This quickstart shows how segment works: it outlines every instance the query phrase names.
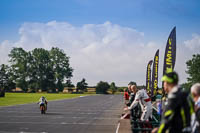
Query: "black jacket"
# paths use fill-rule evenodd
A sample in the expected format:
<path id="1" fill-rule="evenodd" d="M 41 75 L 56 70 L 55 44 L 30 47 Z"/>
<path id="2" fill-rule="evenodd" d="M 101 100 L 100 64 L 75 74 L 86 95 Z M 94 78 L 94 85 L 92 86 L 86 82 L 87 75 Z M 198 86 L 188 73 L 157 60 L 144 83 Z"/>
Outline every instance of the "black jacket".
<path id="1" fill-rule="evenodd" d="M 127 106 L 130 106 L 134 100 L 135 98 L 135 94 L 133 93 L 130 94 L 129 103 L 128 101 Z"/>
<path id="2" fill-rule="evenodd" d="M 162 119 L 161 124 L 159 128 L 158 133 L 165 133 L 168 129 L 169 133 L 182 133 L 184 128 L 189 127 L 190 127 L 191 118 L 189 101 L 188 100 L 188 93 L 184 92 L 181 88 L 175 87 L 174 87 L 172 91 L 168 94 L 168 98 L 167 98 L 165 106 L 163 110 Z"/>

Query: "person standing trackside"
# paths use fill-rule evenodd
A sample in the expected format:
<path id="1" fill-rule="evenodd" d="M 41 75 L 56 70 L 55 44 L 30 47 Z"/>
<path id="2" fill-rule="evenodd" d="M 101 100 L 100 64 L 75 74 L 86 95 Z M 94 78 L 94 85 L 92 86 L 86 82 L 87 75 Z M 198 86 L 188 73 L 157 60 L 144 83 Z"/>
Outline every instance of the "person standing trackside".
<path id="1" fill-rule="evenodd" d="M 135 98 L 133 102 L 130 106 L 131 107 L 129 107 L 124 110 L 131 110 L 135 108 L 139 103 L 140 102 L 141 102 L 142 108 L 142 115 L 140 119 L 142 121 L 148 121 L 148 120 L 152 115 L 152 107 L 151 100 L 144 89 L 138 90 L 136 86 L 134 85 L 130 88 L 132 88 L 135 95 Z"/>
<path id="2" fill-rule="evenodd" d="M 129 96 L 128 89 L 126 88 L 124 88 L 124 98 L 125 104 L 127 104 L 129 100 Z"/>
<path id="3" fill-rule="evenodd" d="M 135 95 L 132 90 L 132 88 L 131 90 L 132 84 L 128 84 L 129 98 L 128 102 L 125 104 L 128 106 L 130 106 L 134 100 L 135 96 Z M 131 119 L 130 117 L 131 121 L 133 120 L 136 120 L 136 112 L 135 114 L 136 110 L 132 110 L 134 109 L 130 110 L 130 115 Z"/>
<path id="4" fill-rule="evenodd" d="M 191 88 L 191 92 L 193 97 L 193 99 L 195 103 L 195 107 L 196 121 L 194 126 L 192 130 L 193 130 L 194 133 L 200 133 L 200 124 L 199 126 L 200 122 L 200 83 L 198 83 L 194 84 Z"/>
<path id="5" fill-rule="evenodd" d="M 178 86 L 178 74 L 175 72 L 168 72 L 170 73 L 166 73 L 162 78 L 162 81 L 164 81 L 164 89 L 167 94 L 168 94 L 167 99 L 164 106 L 163 110 L 161 123 L 159 127 L 159 128 L 153 130 L 152 133 L 158 132 L 159 133 L 167 133 L 165 132 L 174 133 L 190 133 L 191 131 L 190 123 L 191 121 L 190 107 L 189 103 L 187 99 L 188 95 L 189 94 L 185 92 L 179 87 Z"/>
<path id="6" fill-rule="evenodd" d="M 131 87 L 133 85 L 129 84 L 128 86 L 129 96 L 129 100 L 127 104 L 127 106 L 130 106 L 133 101 L 134 101 L 135 95 L 132 90 Z"/>

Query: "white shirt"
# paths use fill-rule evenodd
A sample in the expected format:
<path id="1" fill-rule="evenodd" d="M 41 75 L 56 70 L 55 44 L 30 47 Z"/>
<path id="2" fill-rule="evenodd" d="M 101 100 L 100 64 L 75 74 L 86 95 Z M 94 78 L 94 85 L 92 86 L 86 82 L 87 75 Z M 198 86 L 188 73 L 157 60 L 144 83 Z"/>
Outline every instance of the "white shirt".
<path id="1" fill-rule="evenodd" d="M 140 89 L 142 90 L 138 90 L 137 92 L 134 100 L 130 107 L 127 108 L 130 110 L 136 107 L 139 102 L 141 102 L 142 107 L 143 111 L 147 111 L 152 109 L 151 99 L 149 97 L 144 89 Z"/>

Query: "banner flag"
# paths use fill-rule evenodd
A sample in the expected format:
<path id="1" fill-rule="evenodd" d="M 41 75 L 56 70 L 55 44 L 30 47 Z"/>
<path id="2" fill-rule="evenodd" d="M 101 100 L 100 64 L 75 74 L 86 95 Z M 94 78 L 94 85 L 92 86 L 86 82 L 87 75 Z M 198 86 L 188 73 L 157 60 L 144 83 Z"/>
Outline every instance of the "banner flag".
<path id="1" fill-rule="evenodd" d="M 174 27 L 169 36 L 169 38 L 168 38 L 166 47 L 165 52 L 164 60 L 163 71 L 163 75 L 168 71 L 173 71 L 174 69 L 176 58 L 176 27 Z M 163 85 L 162 83 L 162 87 L 163 89 Z"/>
<path id="2" fill-rule="evenodd" d="M 152 77 L 152 81 L 151 94 L 151 98 L 155 93 L 155 92 L 158 87 L 158 74 L 159 60 L 159 48 L 156 52 L 156 53 L 154 57 L 153 68 Z"/>
<path id="3" fill-rule="evenodd" d="M 148 63 L 147 67 L 146 76 L 146 88 L 147 92 L 150 92 L 151 88 L 151 66 L 153 62 L 153 60 L 150 60 Z"/>

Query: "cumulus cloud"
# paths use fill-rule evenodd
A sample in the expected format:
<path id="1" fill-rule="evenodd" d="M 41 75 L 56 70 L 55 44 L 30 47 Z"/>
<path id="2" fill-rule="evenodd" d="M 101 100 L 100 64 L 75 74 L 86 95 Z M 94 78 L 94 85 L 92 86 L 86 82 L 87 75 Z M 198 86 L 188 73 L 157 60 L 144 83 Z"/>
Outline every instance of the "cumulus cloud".
<path id="1" fill-rule="evenodd" d="M 181 45 L 177 45 L 177 59 L 176 68 L 175 68 L 177 72 L 179 72 L 180 77 L 180 81 L 183 83 L 187 81 L 186 80 L 188 76 L 185 72 L 187 68 L 186 63 L 186 61 L 191 59 L 193 54 L 198 54 L 196 53 L 200 54 L 200 35 L 196 34 L 193 34 L 191 39 L 185 40 Z"/>
<path id="2" fill-rule="evenodd" d="M 7 40 L 6 40 L 1 43 L 0 44 L 0 64 L 8 64 L 8 55 L 13 46 L 14 46 L 13 43 Z"/>
<path id="3" fill-rule="evenodd" d="M 196 34 L 194 34 L 193 33 L 192 38 L 193 39 L 184 41 L 184 43 L 188 49 L 189 48 L 191 51 L 195 51 L 196 53 L 200 52 L 200 35 Z"/>
<path id="4" fill-rule="evenodd" d="M 134 29 L 127 27 L 123 27 L 119 25 L 108 22 L 101 24 L 86 24 L 79 27 L 70 24 L 66 22 L 60 22 L 52 21 L 47 23 L 25 23 L 20 27 L 19 31 L 20 37 L 18 41 L 14 42 L 5 41 L 1 43 L 0 48 L 0 54 L 1 58 L 0 63 L 5 63 L 8 59 L 7 55 L 12 47 L 21 47 L 27 50 L 31 50 L 37 47 L 48 49 L 52 47 L 58 47 L 64 50 L 70 58 L 71 65 L 75 70 L 73 74 L 74 76 L 72 79 L 75 83 L 83 78 L 85 78 L 90 85 L 94 85 L 101 80 L 110 82 L 114 81 L 118 85 L 126 85 L 130 81 L 135 81 L 141 84 L 145 84 L 145 80 L 146 66 L 149 60 L 152 59 L 157 49 L 161 49 L 160 55 L 164 55 L 165 43 L 159 45 L 156 41 L 152 42 L 145 43 L 144 39 L 145 37 L 144 33 Z M 182 73 L 185 73 L 185 58 L 180 57 L 191 55 L 192 52 L 185 54 L 182 49 L 177 55 L 177 70 L 182 70 Z M 199 41 L 199 37 L 193 36 L 192 40 L 185 41 L 183 46 L 184 48 L 188 46 L 193 45 L 191 48 L 200 46 L 199 43 L 196 45 L 195 41 Z M 162 73 L 163 56 L 160 56 L 160 62 L 159 75 L 163 74 Z M 183 74 L 184 79 L 187 76 Z"/>

